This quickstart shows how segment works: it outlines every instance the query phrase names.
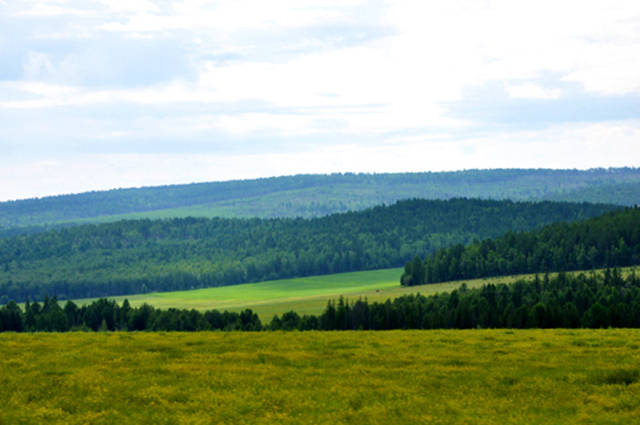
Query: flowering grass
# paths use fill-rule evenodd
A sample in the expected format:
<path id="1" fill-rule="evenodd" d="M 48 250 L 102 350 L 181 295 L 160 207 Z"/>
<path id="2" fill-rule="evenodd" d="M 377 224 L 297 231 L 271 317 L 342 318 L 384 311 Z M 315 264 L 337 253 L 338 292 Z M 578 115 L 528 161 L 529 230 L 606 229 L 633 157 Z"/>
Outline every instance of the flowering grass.
<path id="1" fill-rule="evenodd" d="M 0 424 L 64 423 L 69 424 L 415 424 L 631 424 L 640 417 L 640 330 L 490 330 L 450 331 L 199 333 L 0 334 Z"/>

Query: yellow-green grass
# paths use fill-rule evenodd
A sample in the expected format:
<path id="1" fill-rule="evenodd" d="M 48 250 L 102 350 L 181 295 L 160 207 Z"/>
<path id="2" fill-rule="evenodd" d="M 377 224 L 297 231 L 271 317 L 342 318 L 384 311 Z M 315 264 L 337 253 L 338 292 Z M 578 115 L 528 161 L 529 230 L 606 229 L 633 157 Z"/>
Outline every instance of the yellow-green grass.
<path id="1" fill-rule="evenodd" d="M 416 293 L 427 294 L 450 291 L 459 287 L 463 281 L 448 282 L 411 287 L 401 287 L 399 281 L 402 268 L 387 269 L 268 281 L 256 283 L 173 292 L 156 292 L 145 294 L 113 297 L 116 301 L 121 302 L 126 298 L 134 307 L 146 303 L 158 308 L 182 308 L 204 310 L 213 309 L 235 311 L 249 308 L 256 312 L 262 320 L 270 320 L 274 315 L 293 310 L 300 314 L 320 314 L 326 306 L 328 301 L 337 299 L 341 296 L 353 300 L 361 298 L 371 301 L 383 301 L 403 295 Z M 464 281 L 470 287 L 477 287 L 489 282 L 511 283 L 522 276 L 507 276 L 488 279 L 477 279 Z M 80 306 L 89 303 L 96 299 L 75 300 Z"/>
<path id="2" fill-rule="evenodd" d="M 279 311 L 286 305 L 293 305 L 306 308 L 305 312 L 320 312 L 326 305 L 327 300 L 341 295 L 350 296 L 357 296 L 362 293 L 379 291 L 399 286 L 399 278 L 403 269 L 388 269 L 346 273 L 269 281 L 211 288 L 172 292 L 156 292 L 144 294 L 114 297 L 119 302 L 128 299 L 132 305 L 137 306 L 146 303 L 159 308 L 193 308 L 201 310 L 214 309 L 236 311 L 246 308 L 251 308 L 261 312 Z M 306 305 L 318 300 L 318 310 Z M 80 304 L 90 303 L 95 299 L 76 300 Z"/>
<path id="3" fill-rule="evenodd" d="M 333 424 L 634 424 L 640 416 L 640 330 L 488 330 L 450 331 L 201 333 L 130 333 L 0 334 L 0 424 Z"/>
<path id="4" fill-rule="evenodd" d="M 279 280 L 176 292 L 157 292 L 144 294 L 112 297 L 119 302 L 127 298 L 134 307 L 146 303 L 158 308 L 182 308 L 202 310 L 213 309 L 235 311 L 250 308 L 258 314 L 262 321 L 270 321 L 274 315 L 293 310 L 300 314 L 321 314 L 329 300 L 334 300 L 341 296 L 353 300 L 360 298 L 381 302 L 404 295 L 419 293 L 425 295 L 451 291 L 458 288 L 464 283 L 470 288 L 479 287 L 486 284 L 512 283 L 520 279 L 532 279 L 534 275 L 516 275 L 456 281 L 409 287 L 400 286 L 399 279 L 403 269 L 396 268 Z M 80 306 L 89 303 L 96 299 L 75 300 Z M 624 268 L 622 274 L 630 273 L 633 268 Z"/>

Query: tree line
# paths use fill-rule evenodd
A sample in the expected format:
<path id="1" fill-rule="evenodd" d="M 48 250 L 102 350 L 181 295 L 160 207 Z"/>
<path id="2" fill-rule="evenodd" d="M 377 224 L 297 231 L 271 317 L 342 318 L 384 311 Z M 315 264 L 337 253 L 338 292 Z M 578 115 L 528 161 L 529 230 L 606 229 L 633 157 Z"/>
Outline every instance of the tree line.
<path id="1" fill-rule="evenodd" d="M 561 272 L 555 277 L 536 275 L 532 281 L 520 280 L 513 284 L 489 284 L 476 289 L 468 289 L 465 284 L 453 292 L 424 296 L 419 294 L 407 295 L 380 303 L 370 303 L 365 300 L 350 302 L 341 298 L 336 302 L 330 302 L 321 316 L 299 316 L 294 311 L 273 318 L 268 329 L 330 330 L 450 329 L 491 328 L 604 328 L 609 327 L 640 328 L 640 279 L 633 273 L 623 279 L 618 269 L 607 270 L 603 273 L 569 275 Z"/>
<path id="2" fill-rule="evenodd" d="M 439 248 L 457 243 L 468 243 L 475 239 L 498 236 L 509 230 L 533 229 L 556 221 L 573 221 L 595 216 L 621 207 L 603 205 L 544 202 L 539 203 L 466 199 L 454 199 L 445 201 L 412 200 L 400 201 L 393 205 L 311 219 L 256 219 L 192 218 L 157 220 L 131 220 L 58 229 L 43 233 L 0 239 L 0 305 L 11 299 L 18 301 L 29 299 L 43 300 L 45 296 L 57 295 L 59 299 L 92 298 L 158 291 L 174 291 L 258 281 L 400 266 L 415 255 L 423 257 Z"/>
<path id="3" fill-rule="evenodd" d="M 236 330 L 251 331 L 264 329 L 257 314 L 248 309 L 239 313 L 235 312 L 212 310 L 203 313 L 196 310 L 176 309 L 161 310 L 144 303 L 141 307 L 131 307 L 127 299 L 120 305 L 114 301 L 103 298 L 81 307 L 69 300 L 62 307 L 56 297 L 46 297 L 43 302 L 26 302 L 23 310 L 13 300 L 0 309 L 0 331 L 29 332 L 105 331 L 171 331 Z"/>
<path id="4" fill-rule="evenodd" d="M 502 237 L 474 242 L 466 247 L 460 244 L 438 250 L 423 261 L 418 257 L 407 263 L 400 282 L 406 286 L 418 285 L 428 283 L 502 275 L 556 271 L 580 270 L 611 267 L 621 267 L 640 264 L 640 208 L 634 207 L 622 211 L 612 212 L 580 222 L 570 223 L 555 223 L 538 230 L 517 232 L 509 231 Z"/>
<path id="5" fill-rule="evenodd" d="M 213 310 L 202 313 L 195 310 L 178 309 L 160 310 L 145 304 L 139 307 L 131 307 L 126 299 L 120 307 L 115 301 L 101 299 L 81 308 L 69 300 L 62 308 L 55 298 L 48 298 L 41 304 L 37 302 L 26 303 L 24 311 L 13 301 L 0 309 L 0 331 L 67 331 L 72 330 L 175 331 L 226 330 L 258 331 L 263 330 L 356 330 L 423 329 L 514 328 L 640 328 L 640 280 L 633 271 L 625 279 L 616 268 L 601 273 L 559 274 L 553 277 L 536 275 L 532 281 L 520 280 L 513 284 L 489 284 L 476 289 L 468 289 L 465 284 L 452 292 L 425 296 L 418 294 L 405 296 L 379 303 L 360 299 L 353 302 L 343 299 L 329 302 L 321 315 L 299 315 L 294 310 L 274 317 L 268 324 L 262 324 L 256 314 L 247 309 L 240 313 L 221 312 Z"/>

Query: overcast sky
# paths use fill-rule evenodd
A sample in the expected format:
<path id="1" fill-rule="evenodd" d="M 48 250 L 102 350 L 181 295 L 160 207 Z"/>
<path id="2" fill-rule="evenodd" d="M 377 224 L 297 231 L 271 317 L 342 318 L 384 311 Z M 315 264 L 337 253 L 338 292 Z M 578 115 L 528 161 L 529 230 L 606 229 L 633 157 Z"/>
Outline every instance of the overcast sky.
<path id="1" fill-rule="evenodd" d="M 580 168 L 640 165 L 640 1 L 389 1 L 182 1 L 0 0 L 0 200 L 113 188 L 307 173 L 416 171 L 508 167 Z"/>

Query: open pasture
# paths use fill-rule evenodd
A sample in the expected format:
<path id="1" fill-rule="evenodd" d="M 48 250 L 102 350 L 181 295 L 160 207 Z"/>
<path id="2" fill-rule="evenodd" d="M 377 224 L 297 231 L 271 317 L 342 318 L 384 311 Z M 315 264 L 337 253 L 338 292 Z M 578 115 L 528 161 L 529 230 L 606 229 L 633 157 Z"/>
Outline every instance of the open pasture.
<path id="1" fill-rule="evenodd" d="M 137 306 L 146 303 L 158 308 L 194 308 L 200 310 L 213 309 L 235 311 L 246 308 L 252 308 L 274 303 L 293 303 L 320 297 L 323 301 L 322 309 L 326 304 L 326 300 L 342 294 L 356 294 L 399 286 L 399 277 L 402 273 L 400 268 L 346 273 L 269 281 L 183 291 L 167 292 L 156 292 L 144 294 L 113 297 L 108 297 L 120 302 L 127 298 L 133 306 Z M 86 304 L 96 299 L 84 299 L 75 301 L 79 304 Z"/>
<path id="2" fill-rule="evenodd" d="M 453 290 L 459 287 L 463 281 L 458 281 L 401 288 L 399 280 L 402 273 L 402 268 L 386 269 L 287 279 L 186 291 L 166 292 L 157 292 L 145 294 L 110 297 L 120 303 L 126 298 L 134 307 L 146 303 L 158 308 L 182 308 L 202 310 L 215 309 L 219 310 L 238 311 L 249 308 L 256 312 L 263 321 L 268 321 L 276 314 L 281 314 L 293 310 L 300 314 L 321 314 L 328 301 L 343 296 L 350 299 L 366 298 L 370 301 L 377 301 L 381 302 L 407 294 L 414 294 L 418 292 L 425 295 Z M 524 276 L 507 276 L 484 279 L 477 279 L 464 281 L 470 288 L 489 283 L 511 283 Z M 90 303 L 96 299 L 75 300 L 80 305 Z"/>
<path id="3" fill-rule="evenodd" d="M 341 296 L 351 299 L 366 298 L 370 301 L 383 302 L 403 295 L 419 293 L 426 295 L 451 291 L 458 288 L 463 282 L 470 288 L 479 287 L 486 284 L 512 283 L 520 279 L 533 279 L 534 275 L 515 275 L 456 281 L 408 287 L 400 286 L 399 279 L 402 273 L 401 268 L 375 270 L 269 281 L 264 282 L 173 292 L 157 292 L 144 294 L 110 297 L 121 303 L 126 297 L 134 307 L 146 303 L 158 308 L 172 308 L 206 310 L 214 309 L 239 312 L 244 309 L 249 308 L 256 312 L 264 323 L 270 321 L 275 314 L 279 315 L 292 310 L 300 314 L 321 314 L 329 300 L 335 300 Z M 636 268 L 621 268 L 621 272 L 624 277 Z M 74 300 L 81 305 L 90 303 L 96 299 Z"/>
<path id="4" fill-rule="evenodd" d="M 62 423 L 67 424 L 397 424 L 417 423 L 454 424 L 632 424 L 640 415 L 640 331 L 636 330 L 477 330 L 461 331 L 197 333 L 0 334 L 0 424 Z"/>

